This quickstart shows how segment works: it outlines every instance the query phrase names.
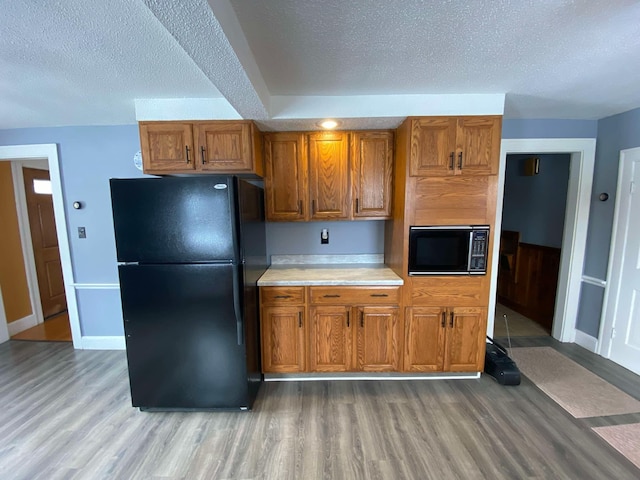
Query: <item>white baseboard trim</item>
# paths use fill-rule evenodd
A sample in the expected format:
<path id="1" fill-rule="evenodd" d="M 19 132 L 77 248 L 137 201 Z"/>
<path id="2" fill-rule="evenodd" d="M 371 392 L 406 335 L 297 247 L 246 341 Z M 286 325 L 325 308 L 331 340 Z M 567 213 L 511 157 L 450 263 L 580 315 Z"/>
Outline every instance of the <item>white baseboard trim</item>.
<path id="1" fill-rule="evenodd" d="M 12 336 L 37 325 L 37 318 L 35 314 L 30 315 L 25 317 L 7 324 L 9 335 Z"/>
<path id="2" fill-rule="evenodd" d="M 581 331 L 576 329 L 575 332 L 575 343 L 592 352 L 597 354 L 598 339 L 587 334 Z"/>
<path id="3" fill-rule="evenodd" d="M 124 336 L 83 336 L 81 341 L 82 349 L 91 350 L 125 350 L 126 345 Z"/>

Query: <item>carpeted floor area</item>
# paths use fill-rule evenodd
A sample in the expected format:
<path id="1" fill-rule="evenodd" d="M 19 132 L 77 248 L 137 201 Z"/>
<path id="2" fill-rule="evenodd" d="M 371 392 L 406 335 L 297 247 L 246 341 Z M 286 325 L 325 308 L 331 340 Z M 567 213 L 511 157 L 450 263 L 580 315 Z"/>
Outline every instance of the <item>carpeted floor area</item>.
<path id="1" fill-rule="evenodd" d="M 510 353 L 521 371 L 525 375 L 539 388 L 543 391 L 574 417 L 579 418 L 608 416 L 640 412 L 640 402 L 578 364 L 552 348 L 548 347 L 531 347 L 529 348 L 513 348 Z"/>
<path id="2" fill-rule="evenodd" d="M 592 429 L 613 447 L 627 458 L 640 469 L 640 424 L 636 424 L 596 427 Z"/>

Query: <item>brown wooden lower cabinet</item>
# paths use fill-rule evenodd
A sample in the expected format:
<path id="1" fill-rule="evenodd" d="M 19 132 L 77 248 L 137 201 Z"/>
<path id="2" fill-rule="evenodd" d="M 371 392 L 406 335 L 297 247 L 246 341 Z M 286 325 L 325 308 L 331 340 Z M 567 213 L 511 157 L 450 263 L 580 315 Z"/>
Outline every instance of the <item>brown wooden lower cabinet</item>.
<path id="1" fill-rule="evenodd" d="M 261 326 L 262 330 L 262 364 L 264 372 L 281 373 L 302 372 L 306 371 L 306 322 L 304 310 L 304 306 L 264 306 L 262 310 Z"/>
<path id="2" fill-rule="evenodd" d="M 397 371 L 399 366 L 398 319 L 398 307 L 358 306 L 360 307 L 320 305 L 311 307 L 310 348 L 310 370 L 321 372 L 370 371 Z"/>
<path id="3" fill-rule="evenodd" d="M 481 371 L 484 366 L 486 321 L 487 309 L 482 307 L 410 307 L 406 309 L 405 322 L 405 341 L 404 370 L 408 372 L 474 372 Z"/>
<path id="4" fill-rule="evenodd" d="M 486 307 L 460 306 L 453 307 L 425 306 L 407 307 L 403 316 L 396 301 L 400 293 L 399 288 L 383 287 L 261 287 L 261 306 L 262 365 L 264 373 L 339 372 L 477 372 L 483 370 L 487 311 Z"/>

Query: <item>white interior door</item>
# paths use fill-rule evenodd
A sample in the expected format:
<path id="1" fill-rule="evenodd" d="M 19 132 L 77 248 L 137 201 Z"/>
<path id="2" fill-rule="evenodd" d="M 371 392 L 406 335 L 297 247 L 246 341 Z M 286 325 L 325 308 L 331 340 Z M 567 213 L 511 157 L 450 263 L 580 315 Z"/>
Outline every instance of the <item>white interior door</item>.
<path id="1" fill-rule="evenodd" d="M 640 147 L 621 152 L 616 218 L 614 234 L 615 241 L 612 262 L 612 293 L 614 301 L 609 358 L 640 375 L 640 220 L 640 160 Z"/>

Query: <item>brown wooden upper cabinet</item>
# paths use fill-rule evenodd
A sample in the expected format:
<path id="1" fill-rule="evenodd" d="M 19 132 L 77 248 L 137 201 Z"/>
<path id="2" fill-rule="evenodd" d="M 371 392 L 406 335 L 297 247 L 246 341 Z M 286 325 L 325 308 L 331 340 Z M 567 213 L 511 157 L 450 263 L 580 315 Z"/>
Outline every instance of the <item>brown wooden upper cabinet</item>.
<path id="1" fill-rule="evenodd" d="M 393 174 L 393 133 L 388 131 L 371 131 L 353 132 L 352 137 L 353 200 L 353 218 L 389 218 L 391 214 L 392 184 Z"/>
<path id="2" fill-rule="evenodd" d="M 265 134 L 265 183 L 267 220 L 274 221 L 343 220 L 352 219 L 380 219 L 389 218 L 391 213 L 393 145 L 393 133 L 389 131 L 364 131 L 360 132 L 324 132 L 302 133 L 282 132 Z"/>
<path id="3" fill-rule="evenodd" d="M 252 121 L 238 121 L 170 122 L 140 122 L 139 126 L 144 172 L 151 174 L 197 173 L 240 173 L 264 175 L 260 134 Z"/>
<path id="4" fill-rule="evenodd" d="M 306 138 L 304 134 L 283 132 L 281 133 L 268 133 L 264 135 L 265 155 L 265 190 L 266 216 L 268 220 L 293 221 L 307 220 L 310 207 L 308 196 L 308 175 L 306 149 Z"/>
<path id="5" fill-rule="evenodd" d="M 410 172 L 411 176 L 485 175 L 497 174 L 501 134 L 501 116 L 470 116 L 468 117 L 417 117 L 411 119 Z"/>
<path id="6" fill-rule="evenodd" d="M 351 200 L 349 158 L 349 134 L 341 132 L 319 132 L 308 135 L 309 166 L 309 191 L 311 206 L 310 220 L 328 220 L 349 219 Z"/>

